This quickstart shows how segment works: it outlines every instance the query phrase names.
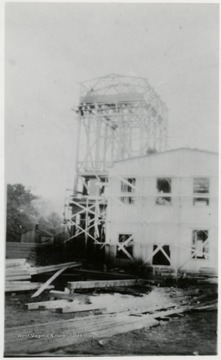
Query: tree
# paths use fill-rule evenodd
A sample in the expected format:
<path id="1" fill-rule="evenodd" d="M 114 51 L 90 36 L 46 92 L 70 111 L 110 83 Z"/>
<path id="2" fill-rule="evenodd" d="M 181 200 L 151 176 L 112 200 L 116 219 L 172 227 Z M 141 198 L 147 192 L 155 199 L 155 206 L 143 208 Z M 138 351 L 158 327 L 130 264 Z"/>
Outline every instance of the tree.
<path id="1" fill-rule="evenodd" d="M 63 223 L 62 219 L 56 212 L 52 212 L 47 218 L 41 217 L 40 217 L 39 221 L 40 229 L 51 232 L 53 234 L 55 234 L 63 230 Z"/>
<path id="2" fill-rule="evenodd" d="M 33 207 L 32 201 L 38 197 L 34 195 L 21 184 L 17 184 L 13 185 L 9 184 L 7 186 L 7 232 L 15 235 L 19 235 L 35 224 L 36 220 L 38 216 L 38 213 L 34 206 Z"/>

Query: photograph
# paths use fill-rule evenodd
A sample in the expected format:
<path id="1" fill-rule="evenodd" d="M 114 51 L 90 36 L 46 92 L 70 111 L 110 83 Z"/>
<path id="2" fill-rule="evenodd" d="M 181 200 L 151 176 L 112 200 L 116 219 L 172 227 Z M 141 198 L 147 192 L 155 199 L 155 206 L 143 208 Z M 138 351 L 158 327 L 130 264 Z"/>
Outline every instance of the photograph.
<path id="1" fill-rule="evenodd" d="M 4 3 L 4 101 L 5 183 L 4 296 L 4 357 L 161 356 L 218 356 L 218 257 L 219 119 L 219 3 L 80 2 L 16 2 Z"/>

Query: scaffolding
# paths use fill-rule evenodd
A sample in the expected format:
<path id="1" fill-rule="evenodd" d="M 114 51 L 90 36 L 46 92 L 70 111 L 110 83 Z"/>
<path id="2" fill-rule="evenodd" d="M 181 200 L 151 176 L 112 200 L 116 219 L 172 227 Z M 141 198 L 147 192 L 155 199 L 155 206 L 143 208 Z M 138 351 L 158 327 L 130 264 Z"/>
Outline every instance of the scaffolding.
<path id="1" fill-rule="evenodd" d="M 107 201 L 106 190 L 108 186 L 108 170 L 115 161 L 146 155 L 152 152 L 160 152 L 167 149 L 167 108 L 155 91 L 149 84 L 147 80 L 139 77 L 123 76 L 113 74 L 84 82 L 80 83 L 80 101 L 78 106 L 73 109 L 78 122 L 77 139 L 76 168 L 73 194 L 67 196 L 66 217 L 69 234 L 67 241 L 81 238 L 86 248 L 89 240 L 103 249 L 105 243 L 106 213 Z"/>

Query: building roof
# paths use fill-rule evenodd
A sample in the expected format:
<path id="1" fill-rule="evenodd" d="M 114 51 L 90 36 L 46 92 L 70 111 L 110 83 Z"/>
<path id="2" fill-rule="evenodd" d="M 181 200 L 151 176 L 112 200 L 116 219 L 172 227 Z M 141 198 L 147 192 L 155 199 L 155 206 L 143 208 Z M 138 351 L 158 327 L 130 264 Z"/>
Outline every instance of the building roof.
<path id="1" fill-rule="evenodd" d="M 213 155 L 219 155 L 218 152 L 214 152 L 207 150 L 200 149 L 194 148 L 174 148 L 176 149 L 172 149 L 160 152 L 155 152 L 145 155 L 140 156 L 132 157 L 126 159 L 118 160 L 114 161 L 114 163 L 129 161 L 137 159 L 153 157 L 151 156 L 157 156 L 173 152 L 184 151 L 189 151 L 196 152 L 205 153 Z"/>
<path id="2" fill-rule="evenodd" d="M 42 236 L 53 237 L 55 236 L 51 233 L 45 230 L 36 230 L 35 227 L 32 227 L 30 228 L 29 229 L 22 232 L 22 236 L 23 235 L 29 232 L 34 231 L 42 235 Z"/>

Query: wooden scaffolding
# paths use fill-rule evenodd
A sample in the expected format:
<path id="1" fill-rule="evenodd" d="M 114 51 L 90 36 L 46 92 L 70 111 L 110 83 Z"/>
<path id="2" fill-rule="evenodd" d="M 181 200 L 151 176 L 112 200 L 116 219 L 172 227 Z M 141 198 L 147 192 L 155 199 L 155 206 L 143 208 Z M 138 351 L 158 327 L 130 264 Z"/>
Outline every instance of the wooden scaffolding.
<path id="1" fill-rule="evenodd" d="M 114 161 L 145 155 L 151 152 L 158 152 L 166 150 L 167 146 L 167 108 L 146 79 L 113 74 L 84 82 L 80 84 L 80 98 L 79 105 L 73 108 L 78 123 L 75 179 L 73 193 L 67 196 L 65 216 L 69 235 L 66 241 L 74 241 L 83 243 L 85 251 L 92 244 L 99 247 L 99 249 L 104 249 L 105 242 L 106 216 L 106 209 L 108 202 L 107 192 L 108 182 L 108 170 L 112 165 Z"/>

